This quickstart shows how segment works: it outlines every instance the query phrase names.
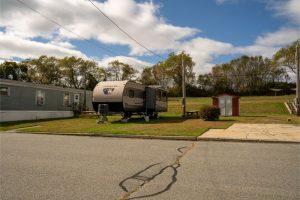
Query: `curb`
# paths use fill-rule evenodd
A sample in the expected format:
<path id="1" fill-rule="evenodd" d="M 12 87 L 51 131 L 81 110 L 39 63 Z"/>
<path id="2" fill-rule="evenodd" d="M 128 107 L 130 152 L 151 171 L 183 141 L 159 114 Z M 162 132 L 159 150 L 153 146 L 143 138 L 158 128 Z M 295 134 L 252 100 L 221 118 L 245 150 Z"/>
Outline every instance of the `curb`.
<path id="1" fill-rule="evenodd" d="M 12 132 L 6 131 L 0 133 L 7 133 L 28 134 L 52 135 L 67 136 L 74 136 L 95 137 L 100 137 L 121 138 L 142 139 L 150 139 L 167 140 L 188 141 L 198 141 L 202 142 L 206 141 L 215 142 L 233 142 L 254 143 L 278 143 L 287 144 L 285 143 L 292 144 L 300 144 L 300 141 L 295 141 L 273 140 L 269 140 L 249 139 L 245 139 L 223 138 L 215 138 L 191 136 L 162 136 L 140 135 L 128 135 L 106 134 L 102 134 L 84 133 L 86 134 L 80 133 L 59 133 L 39 132 Z"/>
<path id="2" fill-rule="evenodd" d="M 106 134 L 102 134 L 84 133 L 86 134 L 80 133 L 58 133 L 40 132 L 3 132 L 5 133 L 9 133 L 28 134 L 52 135 L 69 136 L 76 136 L 95 137 L 103 137 L 120 138 L 124 138 L 143 139 L 150 139 L 169 140 L 174 140 L 193 141 L 197 141 L 197 136 L 160 136 L 142 135 L 128 135 Z"/>
<path id="3" fill-rule="evenodd" d="M 205 141 L 222 142 L 236 142 L 253 143 L 281 143 L 286 144 L 284 143 L 296 144 L 300 144 L 300 141 L 295 141 L 275 140 L 271 140 L 263 139 L 265 140 L 255 139 L 243 139 L 225 138 L 213 138 L 203 137 L 199 137 L 198 136 L 197 141 Z"/>

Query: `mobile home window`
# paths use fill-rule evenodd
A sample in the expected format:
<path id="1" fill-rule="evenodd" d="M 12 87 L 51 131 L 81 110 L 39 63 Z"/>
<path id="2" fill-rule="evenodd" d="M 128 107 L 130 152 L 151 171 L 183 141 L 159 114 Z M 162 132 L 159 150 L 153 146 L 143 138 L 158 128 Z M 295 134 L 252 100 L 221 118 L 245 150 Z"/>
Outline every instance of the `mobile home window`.
<path id="1" fill-rule="evenodd" d="M 134 91 L 133 90 L 129 90 L 129 98 L 134 98 Z"/>
<path id="2" fill-rule="evenodd" d="M 79 104 L 80 100 L 79 97 L 80 99 L 80 94 L 74 94 L 74 103 Z"/>
<path id="3" fill-rule="evenodd" d="M 10 88 L 8 87 L 0 87 L 0 92 L 1 96 L 9 96 L 10 94 Z"/>
<path id="4" fill-rule="evenodd" d="M 39 105 L 44 105 L 45 103 L 45 91 L 41 90 L 37 90 L 36 93 L 36 104 Z"/>
<path id="5" fill-rule="evenodd" d="M 63 105 L 65 106 L 69 106 L 70 104 L 70 94 L 68 93 L 64 93 L 63 101 Z"/>

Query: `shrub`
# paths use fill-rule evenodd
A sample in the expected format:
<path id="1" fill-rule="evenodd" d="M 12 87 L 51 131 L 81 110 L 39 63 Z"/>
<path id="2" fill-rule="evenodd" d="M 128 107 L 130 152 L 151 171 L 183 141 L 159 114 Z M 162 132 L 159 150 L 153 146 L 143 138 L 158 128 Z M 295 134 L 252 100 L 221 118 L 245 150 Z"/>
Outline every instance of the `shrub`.
<path id="1" fill-rule="evenodd" d="M 74 113 L 74 117 L 79 117 L 81 113 L 82 109 L 80 105 L 75 102 L 73 103 L 72 103 L 71 107 L 72 105 L 72 110 Z"/>
<path id="2" fill-rule="evenodd" d="M 219 119 L 220 113 L 220 109 L 218 107 L 206 105 L 204 106 L 200 109 L 200 118 L 201 118 L 207 121 L 215 121 Z"/>

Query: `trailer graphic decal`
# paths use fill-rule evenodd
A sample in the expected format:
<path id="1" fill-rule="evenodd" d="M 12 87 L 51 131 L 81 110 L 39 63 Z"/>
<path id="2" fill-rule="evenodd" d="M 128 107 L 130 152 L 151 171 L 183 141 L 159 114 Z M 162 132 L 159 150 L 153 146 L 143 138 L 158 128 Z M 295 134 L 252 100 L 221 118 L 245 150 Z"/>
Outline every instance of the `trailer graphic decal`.
<path id="1" fill-rule="evenodd" d="M 114 88 L 104 88 L 103 91 L 103 93 L 107 95 L 111 94 L 114 90 Z"/>

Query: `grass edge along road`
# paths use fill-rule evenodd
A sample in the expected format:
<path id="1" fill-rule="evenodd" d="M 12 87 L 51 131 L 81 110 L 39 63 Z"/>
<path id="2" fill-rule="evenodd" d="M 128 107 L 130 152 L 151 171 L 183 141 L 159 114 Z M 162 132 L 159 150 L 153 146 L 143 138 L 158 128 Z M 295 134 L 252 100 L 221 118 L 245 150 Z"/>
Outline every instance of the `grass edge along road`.
<path id="1" fill-rule="evenodd" d="M 169 108 L 167 113 L 161 113 L 159 119 L 146 122 L 141 118 L 137 117 L 130 119 L 128 123 L 121 123 L 119 120 L 121 116 L 113 116 L 109 117 L 109 123 L 103 124 L 96 124 L 97 117 L 93 116 L 82 116 L 78 118 L 58 119 L 33 121 L 13 122 L 1 123 L 0 131 L 4 131 L 28 127 L 28 128 L 18 130 L 21 132 L 36 132 L 59 133 L 85 133 L 98 135 L 105 134 L 145 135 L 160 136 L 198 136 L 205 132 L 211 128 L 227 128 L 234 123 L 251 123 L 300 124 L 299 117 L 295 116 L 289 114 L 284 105 L 284 102 L 295 97 L 292 95 L 286 96 L 242 97 L 240 105 L 241 111 L 241 116 L 237 117 L 221 117 L 219 121 L 204 121 L 200 119 L 184 119 L 180 117 L 181 111 L 180 98 L 169 98 Z M 190 110 L 200 109 L 201 105 L 211 105 L 211 97 L 201 97 L 199 98 L 187 98 L 187 109 Z M 292 121 L 286 121 L 289 117 Z"/>

